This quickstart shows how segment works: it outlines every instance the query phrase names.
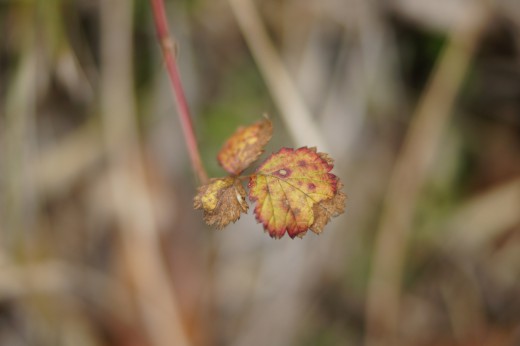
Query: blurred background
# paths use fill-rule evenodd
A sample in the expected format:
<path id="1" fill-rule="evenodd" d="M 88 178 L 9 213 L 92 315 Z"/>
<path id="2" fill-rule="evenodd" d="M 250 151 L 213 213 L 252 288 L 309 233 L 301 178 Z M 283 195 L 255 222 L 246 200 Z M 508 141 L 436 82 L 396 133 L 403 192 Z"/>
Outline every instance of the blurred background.
<path id="1" fill-rule="evenodd" d="M 513 0 L 480 1 L 474 0 L 255 0 L 166 0 L 168 20 L 177 43 L 179 65 L 205 167 L 212 178 L 225 175 L 215 159 L 220 146 L 237 127 L 255 122 L 268 112 L 276 130 L 264 156 L 283 147 L 315 146 L 336 158 L 334 173 L 343 180 L 348 197 L 346 213 L 332 220 L 320 236 L 309 233 L 302 239 L 271 240 L 250 212 L 222 231 L 211 230 L 191 206 L 198 182 L 192 170 L 147 0 L 0 0 L 0 345 L 128 345 L 520 345 L 520 2 Z"/>

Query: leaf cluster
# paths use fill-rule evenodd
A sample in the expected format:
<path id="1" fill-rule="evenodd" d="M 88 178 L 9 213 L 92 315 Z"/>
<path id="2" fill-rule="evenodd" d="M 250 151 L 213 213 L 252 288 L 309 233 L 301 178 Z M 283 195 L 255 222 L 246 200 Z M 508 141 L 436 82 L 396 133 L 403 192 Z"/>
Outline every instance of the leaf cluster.
<path id="1" fill-rule="evenodd" d="M 200 186 L 194 200 L 194 208 L 203 210 L 205 223 L 219 229 L 239 219 L 241 214 L 247 212 L 246 191 L 241 182 L 248 178 L 249 200 L 255 204 L 254 212 L 257 220 L 273 238 L 281 238 L 286 232 L 291 238 L 304 236 L 309 229 L 317 234 L 321 233 L 330 219 L 343 213 L 345 208 L 346 196 L 342 191 L 343 186 L 338 177 L 331 173 L 333 166 L 333 159 L 327 154 L 317 152 L 316 148 L 302 147 L 298 149 L 284 148 L 271 155 L 259 165 L 254 174 L 245 177 L 240 174 L 260 157 L 272 136 L 273 128 L 270 120 L 266 119 L 249 126 L 240 128 L 225 142 L 217 157 L 219 164 L 231 175 L 221 178 L 213 178 L 207 184 Z"/>

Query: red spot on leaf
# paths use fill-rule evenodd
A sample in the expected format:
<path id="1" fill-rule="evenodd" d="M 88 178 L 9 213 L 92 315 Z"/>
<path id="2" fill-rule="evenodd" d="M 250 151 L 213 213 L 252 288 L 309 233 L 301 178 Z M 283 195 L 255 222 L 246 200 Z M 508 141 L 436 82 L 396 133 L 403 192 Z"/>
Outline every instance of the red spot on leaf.
<path id="1" fill-rule="evenodd" d="M 313 183 L 308 183 L 308 188 L 313 191 L 316 189 L 316 185 Z"/>
<path id="2" fill-rule="evenodd" d="M 275 172 L 274 171 L 274 176 L 275 175 L 282 178 L 286 178 L 290 176 L 292 172 L 290 169 L 286 168 L 285 169 L 281 169 Z"/>

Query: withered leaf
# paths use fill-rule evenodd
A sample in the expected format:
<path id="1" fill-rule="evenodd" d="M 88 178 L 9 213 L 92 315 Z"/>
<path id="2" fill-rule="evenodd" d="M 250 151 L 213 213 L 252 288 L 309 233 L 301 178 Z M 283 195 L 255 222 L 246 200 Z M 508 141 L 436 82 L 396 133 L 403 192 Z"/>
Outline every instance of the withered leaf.
<path id="1" fill-rule="evenodd" d="M 217 158 L 220 165 L 228 172 L 235 175 L 239 174 L 244 170 L 262 154 L 264 146 L 268 143 L 272 136 L 272 124 L 270 120 L 266 119 L 246 127 L 239 128 L 225 143 L 218 154 Z"/>
<path id="2" fill-rule="evenodd" d="M 198 188 L 198 192 L 194 199 L 194 208 L 204 210 L 204 219 L 207 224 L 213 226 L 218 229 L 222 229 L 231 222 L 234 222 L 240 218 L 241 213 L 245 213 L 248 209 L 248 205 L 245 200 L 246 192 L 238 179 L 234 177 L 227 177 L 225 178 L 211 179 L 209 183 Z"/>
<path id="3" fill-rule="evenodd" d="M 315 204 L 313 208 L 314 218 L 314 223 L 310 226 L 310 230 L 317 234 L 321 233 L 326 224 L 329 222 L 332 217 L 338 216 L 343 213 L 345 209 L 346 197 L 345 193 L 341 189 L 343 188 L 343 184 L 338 181 L 337 190 L 334 196 L 330 199 L 325 200 Z"/>

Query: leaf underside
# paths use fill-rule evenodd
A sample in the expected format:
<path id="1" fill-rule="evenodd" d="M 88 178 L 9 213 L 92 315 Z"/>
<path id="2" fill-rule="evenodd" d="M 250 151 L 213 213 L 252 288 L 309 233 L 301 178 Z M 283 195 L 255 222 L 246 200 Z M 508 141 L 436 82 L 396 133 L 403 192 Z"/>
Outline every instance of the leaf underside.
<path id="1" fill-rule="evenodd" d="M 227 140 L 218 154 L 217 158 L 220 165 L 228 172 L 234 175 L 238 175 L 252 163 L 257 160 L 259 156 L 263 153 L 264 146 L 268 143 L 272 136 L 272 124 L 270 120 L 266 119 L 246 127 L 240 128 Z"/>

